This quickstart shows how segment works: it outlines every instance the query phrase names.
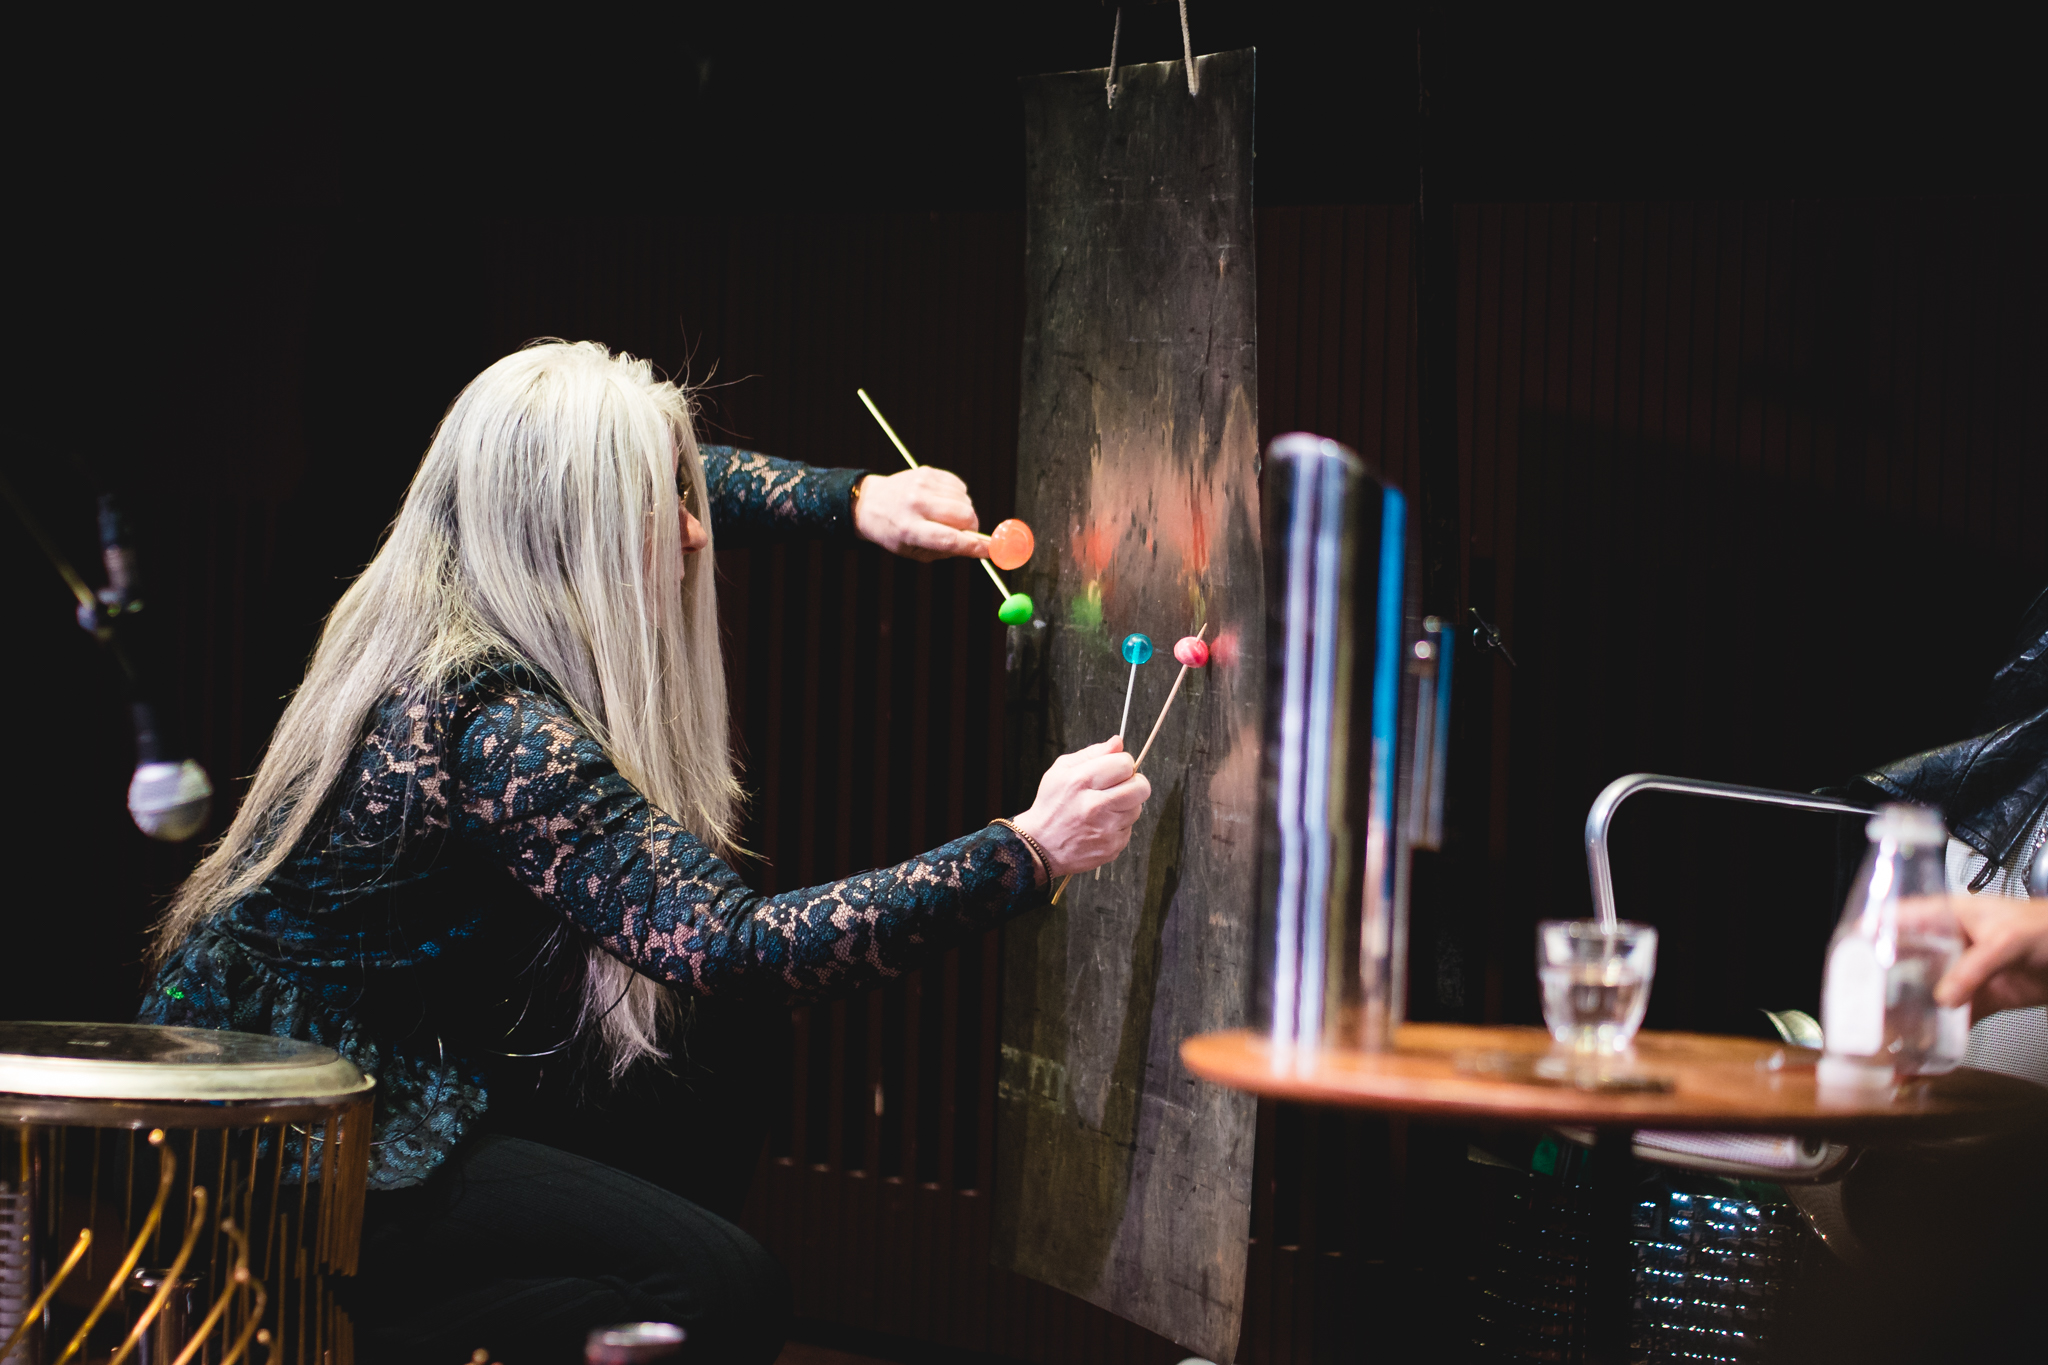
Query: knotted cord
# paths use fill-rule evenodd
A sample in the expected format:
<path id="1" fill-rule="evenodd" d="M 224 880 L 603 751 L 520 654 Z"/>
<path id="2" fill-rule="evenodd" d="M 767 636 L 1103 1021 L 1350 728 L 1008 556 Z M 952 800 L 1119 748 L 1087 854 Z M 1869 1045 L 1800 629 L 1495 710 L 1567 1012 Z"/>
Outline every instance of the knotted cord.
<path id="1" fill-rule="evenodd" d="M 1118 89 L 1116 82 L 1118 44 L 1120 37 L 1121 15 L 1121 5 L 1116 10 L 1113 24 L 1112 47 L 1105 81 L 1107 106 L 1113 108 Z"/>
<path id="2" fill-rule="evenodd" d="M 1188 88 L 1191 96 L 1199 95 L 1199 73 L 1192 47 L 1191 33 L 1188 19 L 1187 0 L 1178 0 L 1179 13 Z M 1108 107 L 1113 107 L 1120 88 L 1116 81 L 1121 22 L 1121 5 L 1115 11 L 1112 36 L 1112 48 L 1105 80 L 1105 93 Z"/>
<path id="3" fill-rule="evenodd" d="M 1199 94 L 1199 75 L 1193 51 L 1189 26 L 1187 0 L 1179 0 L 1179 12 L 1183 39 L 1188 89 L 1191 97 Z"/>

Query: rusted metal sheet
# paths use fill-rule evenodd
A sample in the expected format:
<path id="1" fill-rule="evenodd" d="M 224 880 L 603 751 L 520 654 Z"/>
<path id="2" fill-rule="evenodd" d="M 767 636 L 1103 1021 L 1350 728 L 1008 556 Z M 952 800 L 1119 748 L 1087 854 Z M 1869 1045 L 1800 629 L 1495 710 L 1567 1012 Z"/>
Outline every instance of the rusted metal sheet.
<path id="1" fill-rule="evenodd" d="M 1145 766 L 1155 792 L 1127 853 L 1100 875 L 1076 877 L 1057 906 L 1012 925 L 1006 941 L 994 1252 L 999 1263 L 1077 1295 L 1218 1360 L 1232 1360 L 1243 1306 L 1255 1117 L 1252 1100 L 1193 1080 L 1180 1066 L 1176 1047 L 1188 1034 L 1245 1022 L 1251 950 L 1263 615 L 1257 500 L 1256 317 L 1252 208 L 1253 53 L 1199 57 L 1199 93 L 1191 96 L 1183 63 L 1122 68 L 1113 108 L 1100 70 L 1027 79 L 1026 291 L 1017 508 L 1040 536 L 1027 581 L 1044 626 L 1021 631 L 1012 664 L 1043 671 L 1025 690 L 1043 701 L 1020 767 L 1034 774 L 1053 756 L 1114 734 L 1131 674 L 1118 645 L 1132 631 L 1151 636 L 1158 656 L 1139 670 L 1127 739 L 1141 746 L 1176 678 L 1172 643 L 1206 625 L 1216 662 L 1190 674 Z"/>

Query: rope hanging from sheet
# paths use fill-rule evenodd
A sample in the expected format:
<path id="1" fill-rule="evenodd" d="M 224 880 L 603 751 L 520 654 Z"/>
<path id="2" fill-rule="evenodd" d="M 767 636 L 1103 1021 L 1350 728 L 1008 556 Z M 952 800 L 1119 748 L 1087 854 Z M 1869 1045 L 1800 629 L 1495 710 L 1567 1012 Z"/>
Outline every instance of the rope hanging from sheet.
<path id="1" fill-rule="evenodd" d="M 1121 5 L 1115 11 L 1112 40 L 1112 48 L 1106 78 L 1106 96 L 1108 107 L 1113 108 L 1118 89 L 1116 82 L 1118 44 L 1120 37 L 1121 15 Z"/>
<path id="2" fill-rule="evenodd" d="M 1193 51 L 1189 26 L 1187 0 L 1179 0 L 1179 13 L 1183 40 L 1187 82 L 1190 95 L 1195 97 L 1199 92 L 1199 74 Z"/>
<path id="3" fill-rule="evenodd" d="M 1199 95 L 1199 73 L 1192 47 L 1186 0 L 1178 0 L 1178 4 L 1188 88 L 1191 96 Z M 1112 109 L 1120 88 L 1116 81 L 1121 22 L 1121 6 L 1117 6 L 1113 23 L 1112 46 L 1105 82 L 1106 102 Z"/>

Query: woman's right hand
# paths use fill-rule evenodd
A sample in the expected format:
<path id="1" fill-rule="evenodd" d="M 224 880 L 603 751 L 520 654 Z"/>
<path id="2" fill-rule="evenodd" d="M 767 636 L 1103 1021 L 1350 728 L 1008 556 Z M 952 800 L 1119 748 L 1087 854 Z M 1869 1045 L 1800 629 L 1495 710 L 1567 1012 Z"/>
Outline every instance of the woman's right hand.
<path id="1" fill-rule="evenodd" d="M 1132 828 L 1151 792 L 1149 780 L 1138 773 L 1119 736 L 1058 758 L 1042 777 L 1033 806 L 1012 822 L 1037 840 L 1052 863 L 1047 875 L 1055 877 L 1088 870 L 1113 860 L 1129 845 Z"/>
<path id="2" fill-rule="evenodd" d="M 2048 901 L 1988 895 L 1952 895 L 1947 900 L 1968 941 L 1967 949 L 1936 986 L 1935 1001 L 1944 1007 L 1972 1003 L 1976 1019 L 2004 1009 L 2029 1007 L 2048 1001 Z"/>

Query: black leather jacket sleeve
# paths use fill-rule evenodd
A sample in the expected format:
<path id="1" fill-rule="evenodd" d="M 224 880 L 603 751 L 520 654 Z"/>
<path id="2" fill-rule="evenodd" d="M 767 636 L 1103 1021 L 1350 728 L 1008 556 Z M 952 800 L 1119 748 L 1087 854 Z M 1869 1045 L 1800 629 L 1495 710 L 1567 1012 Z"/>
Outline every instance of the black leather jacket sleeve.
<path id="1" fill-rule="evenodd" d="M 1975 736 L 1889 763 L 1861 776 L 1857 785 L 1877 800 L 1907 801 L 1939 808 L 1953 835 L 1990 860 L 1979 880 L 1987 880 L 1993 868 L 2007 862 L 2048 799 L 2048 588 L 2030 605 L 2008 659 L 1994 675 Z"/>

